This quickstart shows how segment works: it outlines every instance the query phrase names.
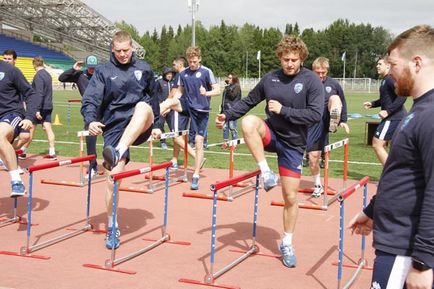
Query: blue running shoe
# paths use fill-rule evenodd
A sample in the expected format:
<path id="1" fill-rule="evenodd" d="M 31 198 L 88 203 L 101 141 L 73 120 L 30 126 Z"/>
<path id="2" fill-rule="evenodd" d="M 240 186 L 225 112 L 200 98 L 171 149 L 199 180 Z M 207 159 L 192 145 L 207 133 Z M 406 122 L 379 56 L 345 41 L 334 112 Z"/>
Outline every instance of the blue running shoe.
<path id="1" fill-rule="evenodd" d="M 271 171 L 265 171 L 262 175 L 264 189 L 268 192 L 270 190 L 278 184 L 278 176 L 270 170 Z"/>
<path id="2" fill-rule="evenodd" d="M 178 163 L 173 162 L 171 168 L 171 169 L 176 170 L 178 170 L 179 166 L 178 167 Z"/>
<path id="3" fill-rule="evenodd" d="M 103 151 L 103 156 L 104 160 L 103 165 L 106 169 L 110 171 L 116 166 L 120 159 L 120 156 L 118 151 L 113 147 L 109 145 L 110 146 L 105 147 Z"/>
<path id="4" fill-rule="evenodd" d="M 293 249 L 292 245 L 286 245 L 282 243 L 281 243 L 278 248 L 282 256 L 282 261 L 285 266 L 291 268 L 295 267 L 297 262 L 294 249 Z"/>
<path id="5" fill-rule="evenodd" d="M 11 183 L 12 191 L 10 195 L 10 197 L 19 197 L 24 196 L 26 192 L 25 187 L 22 181 L 12 181 Z"/>
<path id="6" fill-rule="evenodd" d="M 191 186 L 191 190 L 198 190 L 199 188 L 199 177 L 193 177 L 192 179 Z"/>
<path id="7" fill-rule="evenodd" d="M 105 240 L 106 244 L 106 248 L 110 250 L 114 247 L 116 250 L 120 245 L 120 241 L 119 236 L 120 238 L 120 232 L 118 228 L 115 228 L 115 235 L 113 239 L 112 236 L 112 227 L 108 227 Z"/>

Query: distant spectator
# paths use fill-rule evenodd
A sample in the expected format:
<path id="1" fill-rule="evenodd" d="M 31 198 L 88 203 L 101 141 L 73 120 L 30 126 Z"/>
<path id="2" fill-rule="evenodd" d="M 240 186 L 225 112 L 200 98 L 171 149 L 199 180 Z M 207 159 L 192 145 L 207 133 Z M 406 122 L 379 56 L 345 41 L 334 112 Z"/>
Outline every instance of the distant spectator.
<path id="1" fill-rule="evenodd" d="M 230 73 L 225 81 L 226 85 L 227 84 L 223 92 L 222 99 L 222 111 L 229 109 L 237 102 L 241 100 L 242 94 L 241 89 L 237 75 L 233 73 Z M 223 135 L 224 143 L 221 148 L 226 150 L 227 146 L 227 141 L 229 141 L 229 132 L 231 133 L 232 139 L 238 139 L 237 124 L 237 120 L 229 120 L 231 121 L 226 121 L 223 127 Z"/>

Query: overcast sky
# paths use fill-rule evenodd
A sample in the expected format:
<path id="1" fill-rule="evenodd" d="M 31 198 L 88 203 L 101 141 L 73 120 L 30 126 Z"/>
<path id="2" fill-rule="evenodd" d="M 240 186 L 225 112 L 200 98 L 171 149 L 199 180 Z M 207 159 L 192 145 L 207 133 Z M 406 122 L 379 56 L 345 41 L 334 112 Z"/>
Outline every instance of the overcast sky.
<path id="1" fill-rule="evenodd" d="M 240 26 L 246 23 L 253 24 L 263 28 L 276 27 L 283 31 L 286 23 L 293 24 L 297 22 L 301 31 L 306 28 L 323 29 L 339 18 L 343 18 L 357 24 L 370 24 L 374 26 L 381 26 L 396 34 L 418 24 L 427 24 L 434 25 L 434 0 L 389 0 L 385 1 L 379 0 L 360 0 L 356 1 L 334 0 L 300 0 L 296 1 L 288 0 L 198 0 L 200 4 L 196 19 L 201 21 L 205 28 L 215 25 L 219 25 L 222 19 L 228 25 L 235 25 Z M 191 23 L 191 13 L 187 6 L 187 0 L 82 0 L 89 6 L 112 22 L 124 20 L 128 23 L 133 25 L 139 30 L 140 34 L 156 29 L 159 33 L 163 25 L 172 26 L 175 30 L 179 25 L 184 26 Z"/>

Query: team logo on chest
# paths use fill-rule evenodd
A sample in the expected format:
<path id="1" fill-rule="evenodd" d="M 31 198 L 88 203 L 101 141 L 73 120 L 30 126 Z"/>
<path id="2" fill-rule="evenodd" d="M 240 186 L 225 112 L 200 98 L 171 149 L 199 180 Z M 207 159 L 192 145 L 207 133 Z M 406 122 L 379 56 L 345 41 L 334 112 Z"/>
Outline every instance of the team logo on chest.
<path id="1" fill-rule="evenodd" d="M 138 80 L 136 81 L 140 81 L 142 77 L 142 71 L 138 70 L 135 70 L 134 72 L 135 78 Z"/>
<path id="2" fill-rule="evenodd" d="M 4 72 L 0 72 L 0 81 L 3 80 L 4 76 L 5 78 L 5 73 Z"/>
<path id="3" fill-rule="evenodd" d="M 201 76 L 201 72 L 200 71 L 196 73 L 195 76 L 196 78 L 200 78 Z"/>
<path id="4" fill-rule="evenodd" d="M 403 130 L 409 123 L 413 118 L 414 118 L 415 114 L 414 112 L 406 116 L 402 122 L 400 130 Z"/>
<path id="5" fill-rule="evenodd" d="M 329 86 L 326 86 L 325 89 L 327 93 L 330 93 L 332 90 L 333 89 Z"/>
<path id="6" fill-rule="evenodd" d="M 296 94 L 300 93 L 303 89 L 303 84 L 301 83 L 296 83 L 294 87 L 294 90 Z"/>

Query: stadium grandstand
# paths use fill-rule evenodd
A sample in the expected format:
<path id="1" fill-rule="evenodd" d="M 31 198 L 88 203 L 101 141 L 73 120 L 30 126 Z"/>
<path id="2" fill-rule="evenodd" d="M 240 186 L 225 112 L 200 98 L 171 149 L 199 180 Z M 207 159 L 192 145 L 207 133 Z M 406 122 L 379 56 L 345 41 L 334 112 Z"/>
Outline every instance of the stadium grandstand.
<path id="1" fill-rule="evenodd" d="M 79 0 L 0 0 L 0 54 L 7 49 L 13 49 L 18 53 L 17 67 L 21 69 L 30 82 L 35 73 L 32 64 L 32 58 L 36 56 L 42 56 L 48 66 L 49 72 L 54 76 L 52 81 L 57 82 L 57 75 L 66 69 L 70 68 L 75 61 L 82 60 L 89 54 L 96 55 L 102 63 L 108 60 L 110 43 L 113 34 L 118 30 L 114 24 Z M 144 49 L 135 41 L 134 46 L 139 57 L 144 57 Z"/>

